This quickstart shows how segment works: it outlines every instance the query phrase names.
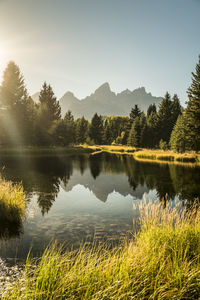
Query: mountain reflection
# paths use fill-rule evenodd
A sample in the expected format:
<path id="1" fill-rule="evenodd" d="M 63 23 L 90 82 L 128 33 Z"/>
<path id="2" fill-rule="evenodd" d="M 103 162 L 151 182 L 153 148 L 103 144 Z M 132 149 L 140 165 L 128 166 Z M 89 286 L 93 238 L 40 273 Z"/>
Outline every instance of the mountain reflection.
<path id="1" fill-rule="evenodd" d="M 195 168 L 185 167 L 181 165 L 149 163 L 136 161 L 130 156 L 103 153 L 96 155 L 74 155 L 42 157 L 2 157 L 0 163 L 1 168 L 5 166 L 3 173 L 4 178 L 16 182 L 22 182 L 25 191 L 29 197 L 34 193 L 37 197 L 38 205 L 43 215 L 49 212 L 59 192 L 61 187 L 67 192 L 71 191 L 73 187 L 79 184 L 87 188 L 100 200 L 105 202 L 110 194 L 115 191 L 124 196 L 130 195 L 137 199 L 142 199 L 143 195 L 151 190 L 156 191 L 157 197 L 161 200 L 166 199 L 174 199 L 177 195 L 180 200 L 192 202 L 195 198 L 199 197 L 200 192 L 200 167 Z"/>

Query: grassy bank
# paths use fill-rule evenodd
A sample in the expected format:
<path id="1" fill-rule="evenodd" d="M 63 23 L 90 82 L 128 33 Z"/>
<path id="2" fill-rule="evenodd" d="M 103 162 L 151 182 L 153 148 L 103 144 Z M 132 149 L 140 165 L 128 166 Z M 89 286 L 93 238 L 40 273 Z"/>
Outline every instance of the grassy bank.
<path id="1" fill-rule="evenodd" d="M 23 191 L 23 188 L 19 185 L 15 185 L 11 182 L 10 181 L 6 181 L 0 177 L 0 217 L 1 223 L 3 222 L 14 223 L 19 221 L 24 213 L 25 209 L 25 195 Z"/>
<path id="2" fill-rule="evenodd" d="M 101 145 L 96 145 L 92 146 L 86 145 L 79 145 L 81 146 L 65 147 L 39 147 L 5 148 L 0 148 L 0 154 L 5 156 L 16 155 L 21 155 L 25 156 L 26 155 L 30 156 L 31 155 L 48 156 L 78 154 L 91 153 L 95 155 L 96 154 L 101 152 L 105 152 L 117 154 L 126 154 L 133 155 L 135 159 L 140 159 L 144 160 L 145 159 L 150 161 L 174 162 L 179 163 L 177 162 L 186 163 L 200 163 L 200 154 L 194 153 L 176 153 L 172 151 L 154 150 L 137 148 L 128 146 Z"/>
<path id="3" fill-rule="evenodd" d="M 125 146 L 103 145 L 96 145 L 92 146 L 86 145 L 79 145 L 81 146 L 63 147 L 33 147 L 11 148 L 0 148 L 0 154 L 5 156 L 16 155 L 39 155 L 39 156 L 43 155 L 48 156 L 73 154 L 90 153 L 94 154 L 102 152 L 105 152 L 119 154 L 126 154 L 133 155 L 137 159 L 157 161 L 175 162 L 200 163 L 200 154 L 194 153 L 176 153 L 172 151 L 154 150 L 137 148 L 133 147 Z"/>
<path id="4" fill-rule="evenodd" d="M 186 153 L 178 153 L 171 151 L 156 150 L 144 149 L 137 148 L 125 146 L 111 146 L 104 145 L 100 146 L 89 146 L 85 147 L 85 149 L 89 148 L 94 151 L 93 154 L 101 152 L 106 152 L 120 154 L 131 154 L 137 159 L 143 159 L 155 161 L 177 162 L 196 163 L 200 163 L 200 154 L 194 153 L 196 152 Z"/>
<path id="5" fill-rule="evenodd" d="M 90 249 L 82 247 L 78 252 L 64 252 L 55 245 L 49 247 L 44 253 L 40 261 L 36 262 L 27 259 L 25 272 L 21 279 L 4 295 L 4 299 L 124 299 L 198 299 L 200 295 L 200 209 L 195 207 L 189 213 L 185 209 L 180 216 L 177 207 L 167 206 L 165 209 L 157 204 L 151 204 L 146 206 L 140 207 L 141 217 L 141 230 L 132 242 L 112 250 L 102 246 L 94 247 Z"/>
<path id="6" fill-rule="evenodd" d="M 200 155 L 199 155 L 195 153 L 176 153 L 172 151 L 153 150 L 143 149 L 138 151 L 137 150 L 134 154 L 134 157 L 140 159 L 148 159 L 162 161 L 182 162 L 184 162 L 199 163 L 200 161 Z"/>

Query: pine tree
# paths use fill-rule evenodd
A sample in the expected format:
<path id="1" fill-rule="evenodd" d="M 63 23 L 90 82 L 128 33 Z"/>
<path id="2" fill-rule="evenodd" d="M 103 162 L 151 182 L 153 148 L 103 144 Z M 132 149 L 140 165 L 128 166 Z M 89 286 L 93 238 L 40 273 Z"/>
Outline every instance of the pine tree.
<path id="1" fill-rule="evenodd" d="M 2 85 L 1 90 L 1 95 L 0 97 L 2 102 L 1 104 L 4 109 L 4 113 L 1 120 L 2 124 L 4 128 L 4 135 L 7 136 L 7 142 L 14 144 L 25 144 L 29 143 L 32 139 L 32 131 L 29 133 L 28 129 L 32 130 L 34 126 L 33 124 L 35 117 L 35 106 L 30 97 L 28 97 L 27 91 L 24 83 L 24 79 L 21 73 L 19 67 L 12 61 L 8 63 L 7 67 L 4 72 Z"/>
<path id="2" fill-rule="evenodd" d="M 142 113 L 140 117 L 140 146 L 143 147 L 148 147 L 148 134 L 147 119 L 144 113 Z"/>
<path id="3" fill-rule="evenodd" d="M 74 118 L 71 111 L 69 110 L 68 110 L 64 118 L 64 122 L 66 126 L 66 145 L 75 143 L 76 135 L 75 125 Z"/>
<path id="4" fill-rule="evenodd" d="M 157 113 L 157 109 L 155 103 L 151 104 L 150 104 L 147 110 L 147 116 L 148 118 L 151 114 L 152 113 Z"/>
<path id="5" fill-rule="evenodd" d="M 67 146 L 69 143 L 68 133 L 68 129 L 64 121 L 63 120 L 59 120 L 53 127 L 51 130 L 52 142 L 55 146 Z"/>
<path id="6" fill-rule="evenodd" d="M 107 121 L 107 123 L 104 128 L 103 140 L 104 144 L 109 145 L 113 142 L 112 133 L 111 127 L 109 123 Z"/>
<path id="7" fill-rule="evenodd" d="M 136 117 L 135 120 L 132 125 L 129 135 L 127 143 L 129 146 L 138 147 L 140 147 L 141 135 L 141 129 L 139 117 Z"/>
<path id="8" fill-rule="evenodd" d="M 125 132 L 122 139 L 122 144 L 124 145 L 128 144 L 129 136 L 132 126 L 132 125 L 137 117 L 140 118 L 140 117 L 142 113 L 140 109 L 139 110 L 137 103 L 131 110 L 129 117 L 130 115 L 130 117 L 126 124 L 126 128 L 125 126 L 124 131 Z"/>
<path id="9" fill-rule="evenodd" d="M 132 124 L 136 118 L 136 117 L 140 117 L 141 115 L 141 110 L 139 109 L 137 103 L 134 107 L 134 108 L 131 109 L 130 118 Z"/>
<path id="10" fill-rule="evenodd" d="M 187 104 L 186 113 L 186 144 L 190 144 L 191 149 L 196 151 L 200 150 L 200 55 L 199 57 L 199 61 L 196 66 L 196 73 L 192 72 L 192 83 L 189 89 L 188 90 L 188 94 L 189 100 Z"/>
<path id="11" fill-rule="evenodd" d="M 172 122 L 172 117 L 171 119 L 172 114 L 171 113 L 172 107 L 172 103 L 170 94 L 167 92 L 165 95 L 165 96 L 160 104 L 158 112 L 159 124 L 159 140 L 163 139 L 162 140 L 167 142 L 168 144 L 170 137 L 174 124 Z"/>
<path id="12" fill-rule="evenodd" d="M 2 86 L 1 91 L 2 97 L 2 102 L 5 108 L 9 109 L 11 110 L 16 108 L 16 105 L 20 104 L 27 100 L 27 93 L 24 82 L 24 79 L 22 75 L 18 66 L 12 61 L 8 63 L 7 67 L 4 72 Z"/>
<path id="13" fill-rule="evenodd" d="M 171 108 L 171 118 L 172 126 L 174 127 L 179 116 L 182 112 L 182 108 L 180 104 L 180 101 L 177 95 L 175 93 L 172 99 Z"/>
<path id="14" fill-rule="evenodd" d="M 95 113 L 91 121 L 91 124 L 89 130 L 89 134 L 90 138 L 94 141 L 95 144 L 102 144 L 103 140 L 103 121 L 102 117 Z"/>
<path id="15" fill-rule="evenodd" d="M 61 109 L 59 103 L 54 95 L 54 93 L 51 86 L 46 84 L 46 82 L 45 82 L 42 87 L 39 97 L 39 118 L 38 122 L 40 127 L 46 130 L 49 130 L 56 121 L 60 120 L 61 116 Z"/>
<path id="16" fill-rule="evenodd" d="M 184 111 L 183 115 L 179 115 L 179 116 L 172 132 L 170 140 L 170 146 L 172 150 L 183 153 L 184 151 L 185 153 L 186 148 L 188 148 L 186 144 L 186 115 Z"/>
<path id="17" fill-rule="evenodd" d="M 81 118 L 79 118 L 76 122 L 76 143 L 81 144 L 85 143 L 87 137 L 88 129 L 88 121 L 83 117 Z"/>
<path id="18" fill-rule="evenodd" d="M 159 120 L 158 116 L 156 112 L 153 112 L 148 116 L 147 121 L 147 132 L 148 130 L 147 137 L 147 142 L 146 140 L 147 147 L 151 148 L 155 148 L 158 145 L 159 141 Z"/>

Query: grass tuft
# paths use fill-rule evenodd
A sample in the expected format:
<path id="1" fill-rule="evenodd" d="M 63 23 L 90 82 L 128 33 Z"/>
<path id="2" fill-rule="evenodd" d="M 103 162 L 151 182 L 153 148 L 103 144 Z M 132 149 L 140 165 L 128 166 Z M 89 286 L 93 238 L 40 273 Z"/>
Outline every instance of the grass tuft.
<path id="1" fill-rule="evenodd" d="M 1 222 L 6 221 L 11 223 L 13 222 L 17 222 L 22 219 L 21 218 L 24 213 L 25 209 L 25 195 L 23 189 L 21 185 L 13 184 L 12 182 L 4 180 L 1 176 L 0 178 L 0 218 Z"/>

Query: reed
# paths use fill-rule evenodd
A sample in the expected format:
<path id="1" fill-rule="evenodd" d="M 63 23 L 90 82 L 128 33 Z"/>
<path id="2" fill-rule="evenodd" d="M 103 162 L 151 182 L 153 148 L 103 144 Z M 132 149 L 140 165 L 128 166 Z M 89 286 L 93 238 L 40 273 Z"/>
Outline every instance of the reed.
<path id="1" fill-rule="evenodd" d="M 189 210 L 178 205 L 167 205 L 164 209 L 162 204 L 154 203 L 149 203 L 146 205 L 141 205 L 136 209 L 140 209 L 140 230 L 131 242 L 125 243 L 119 247 L 112 249 L 105 246 L 81 247 L 77 252 L 71 252 L 65 251 L 55 243 L 45 250 L 41 259 L 37 261 L 31 260 L 29 255 L 27 259 L 24 273 L 21 279 L 13 286 L 4 293 L 3 299 L 101 299 L 198 299 L 200 295 L 200 209 L 195 205 Z"/>

